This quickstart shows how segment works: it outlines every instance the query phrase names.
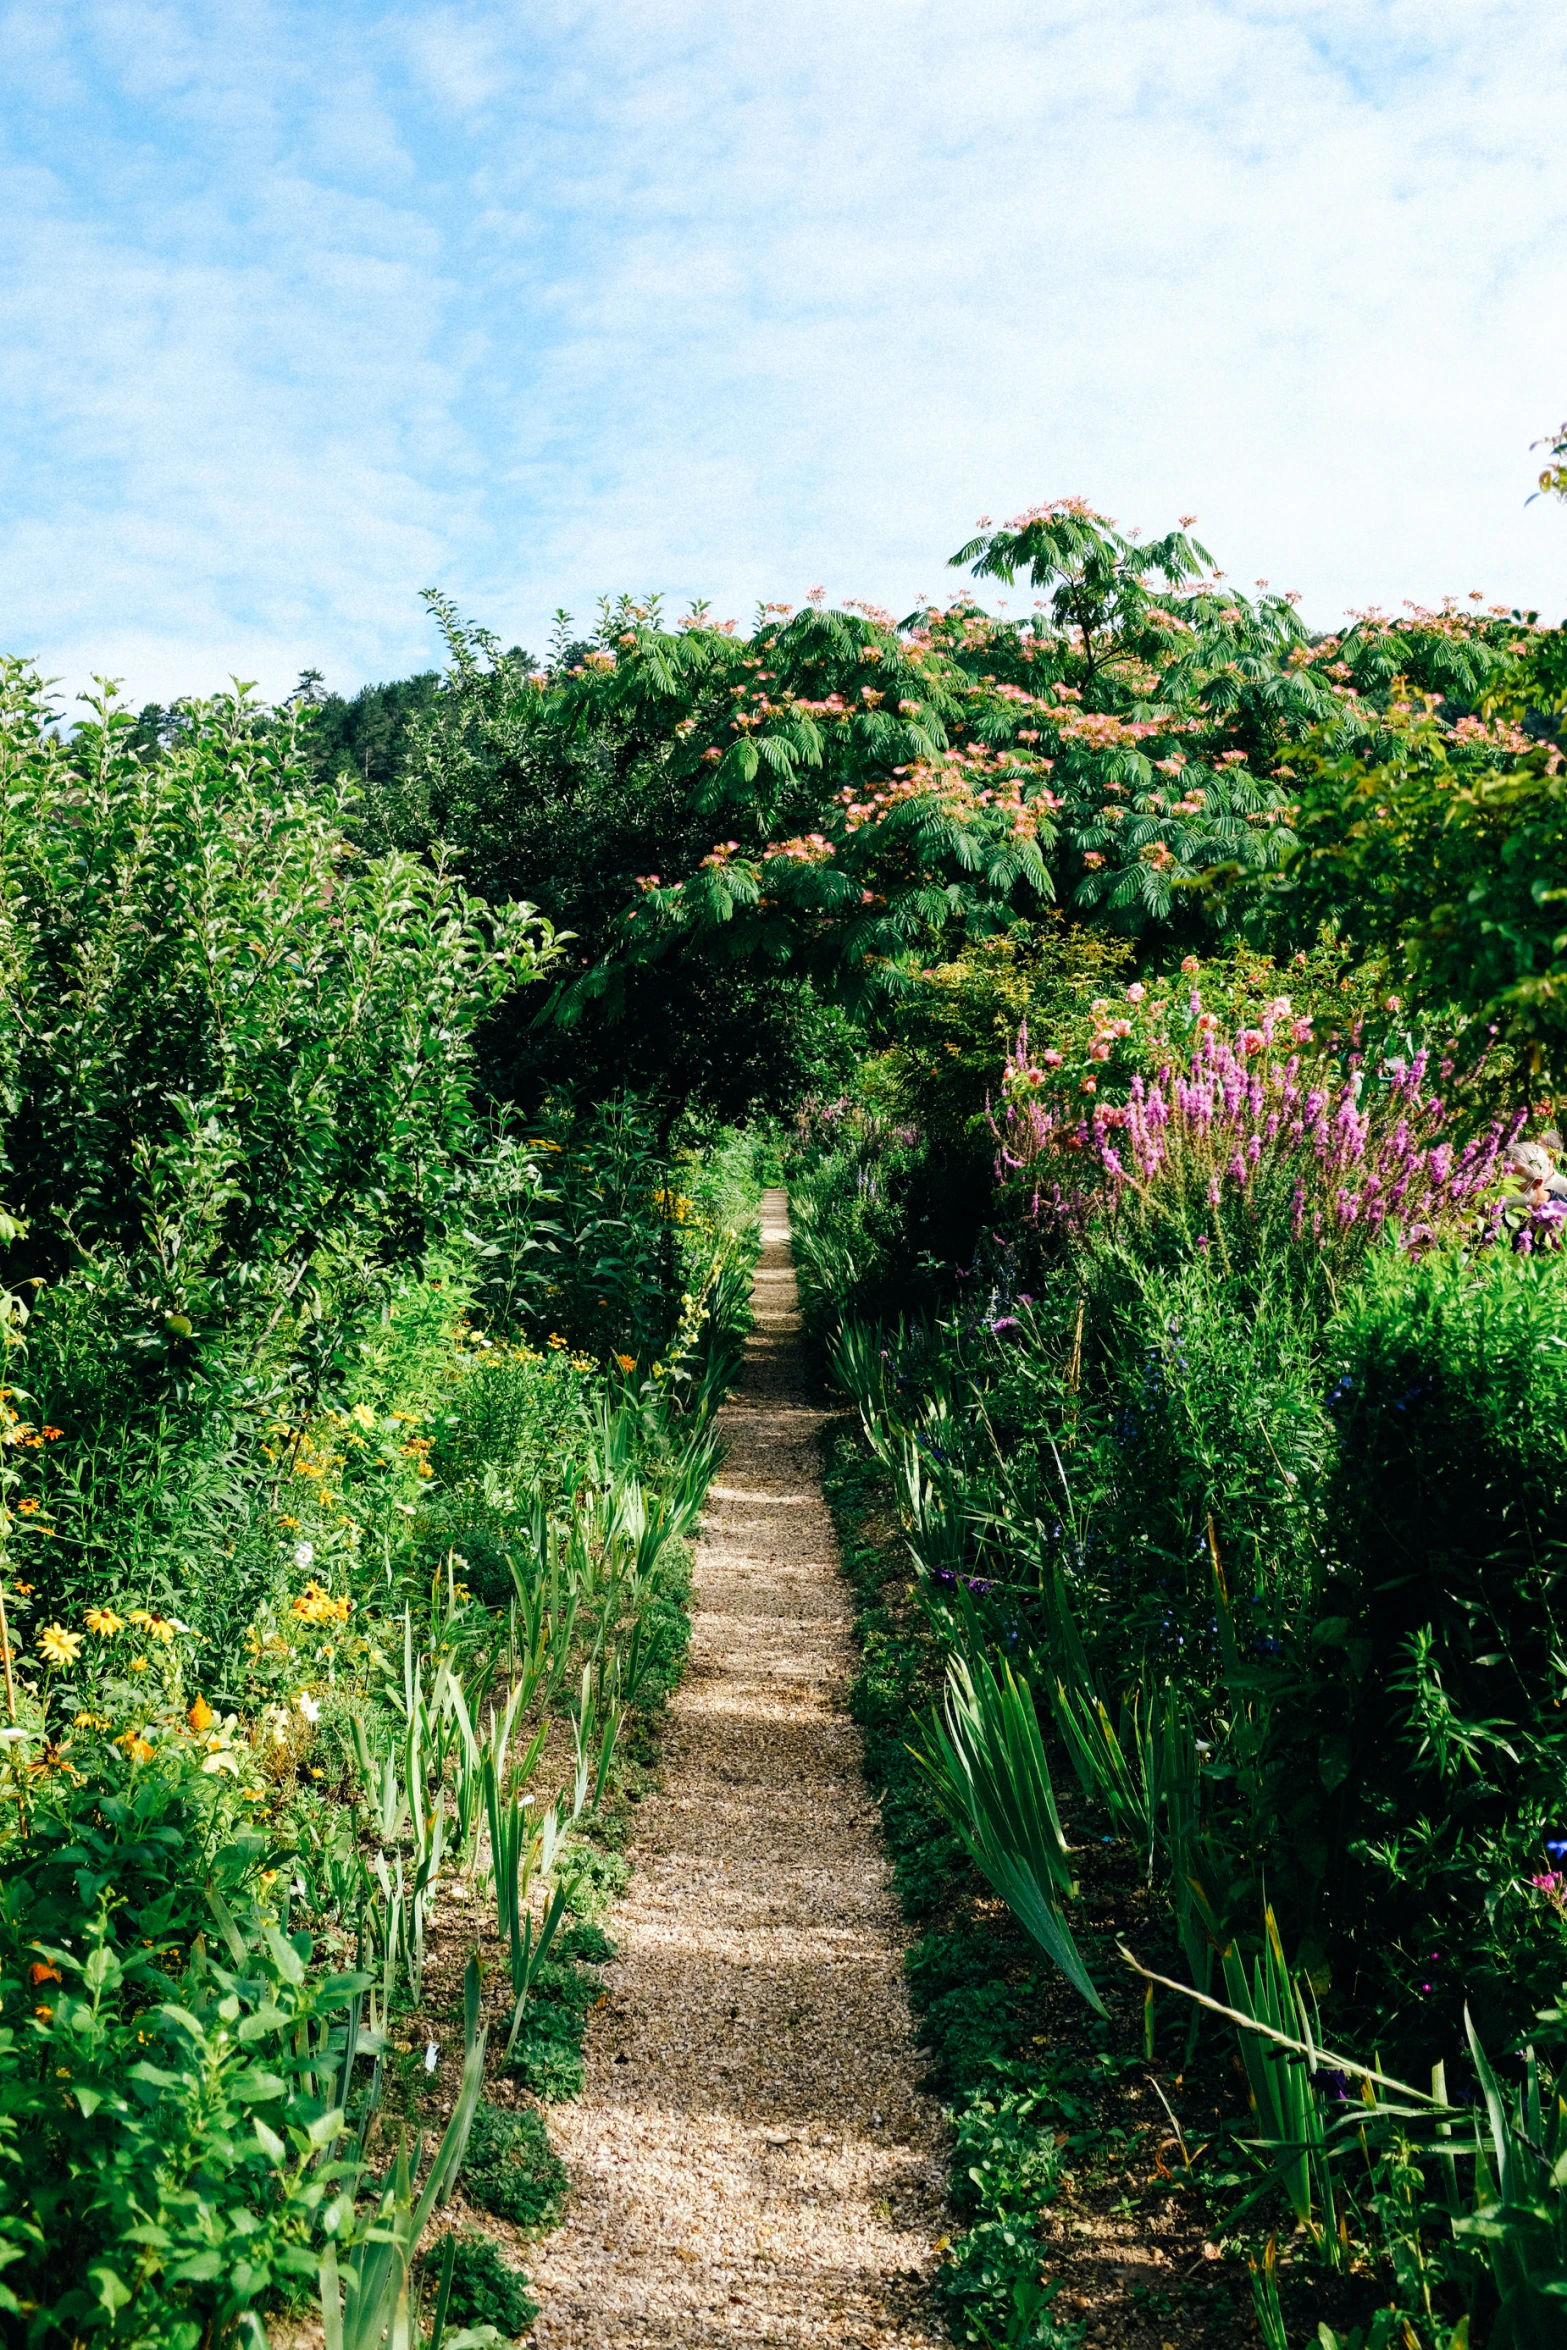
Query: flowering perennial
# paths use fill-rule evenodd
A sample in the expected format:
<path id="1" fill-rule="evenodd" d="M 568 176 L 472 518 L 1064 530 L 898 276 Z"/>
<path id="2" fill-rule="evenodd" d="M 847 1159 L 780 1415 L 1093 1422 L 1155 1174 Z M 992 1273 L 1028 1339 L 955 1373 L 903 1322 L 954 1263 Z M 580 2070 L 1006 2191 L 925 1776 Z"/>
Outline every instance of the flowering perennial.
<path id="1" fill-rule="evenodd" d="M 1388 1064 L 1374 1077 L 1355 1065 L 1346 1078 L 1312 1048 L 1308 1022 L 1288 1022 L 1286 1006 L 1230 1039 L 1202 1022 L 1186 1066 L 1164 1063 L 1150 1083 L 1135 1075 L 1126 1104 L 1093 1104 L 1077 1114 L 1037 1099 L 1045 1079 L 1022 1031 L 1004 1074 L 996 1173 L 1031 1225 L 1081 1234 L 1092 1221 L 1175 1225 L 1200 1248 L 1293 1247 L 1332 1259 L 1351 1260 L 1385 1232 L 1416 1251 L 1448 1232 L 1487 1241 L 1509 1232 L 1522 1249 L 1560 1233 L 1560 1202 L 1528 1207 L 1522 1226 L 1496 1188 L 1511 1167 L 1525 1112 L 1458 1146 L 1445 1138 L 1446 1107 L 1425 1089 L 1426 1055 Z"/>

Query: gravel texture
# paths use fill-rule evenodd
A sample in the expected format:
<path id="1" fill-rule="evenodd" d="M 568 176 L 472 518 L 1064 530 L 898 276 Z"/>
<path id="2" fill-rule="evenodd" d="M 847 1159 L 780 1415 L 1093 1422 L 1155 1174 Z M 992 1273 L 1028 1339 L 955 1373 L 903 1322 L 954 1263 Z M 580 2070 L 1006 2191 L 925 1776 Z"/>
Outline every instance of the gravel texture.
<path id="1" fill-rule="evenodd" d="M 565 2224 L 530 2255 L 539 2345 L 659 2344 L 685 2350 L 721 2343 L 929 2345 L 946 2339 L 926 2295 L 943 2216 L 943 2127 L 935 2104 L 921 2093 L 902 1976 L 903 1936 L 861 1770 L 860 1735 L 846 1714 L 852 1624 L 818 1472 L 815 1408 L 800 1333 L 784 1193 L 765 1195 L 754 1330 L 722 1426 L 727 1448 L 696 1560 L 690 1669 L 670 1709 L 661 1789 L 639 1809 L 633 1888 L 608 1923 L 621 1951 L 588 2034 L 586 2095 L 550 2113 L 551 2135 L 574 2180 Z"/>

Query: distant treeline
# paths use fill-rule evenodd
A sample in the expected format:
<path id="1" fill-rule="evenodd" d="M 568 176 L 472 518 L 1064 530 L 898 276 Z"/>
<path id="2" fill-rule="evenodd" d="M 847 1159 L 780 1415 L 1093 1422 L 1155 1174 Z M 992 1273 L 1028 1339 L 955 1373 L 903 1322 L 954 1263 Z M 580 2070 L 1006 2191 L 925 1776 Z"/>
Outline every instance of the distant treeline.
<path id="1" fill-rule="evenodd" d="M 315 669 L 304 670 L 289 701 L 309 706 L 314 713 L 310 736 L 311 763 L 323 778 L 349 772 L 367 793 L 393 784 L 402 771 L 410 730 L 416 718 L 427 709 L 443 685 L 443 673 L 434 669 L 387 682 L 362 686 L 351 698 L 325 690 L 324 673 Z M 179 700 L 169 705 L 149 701 L 139 713 L 136 740 L 146 752 L 165 750 L 182 735 L 184 705 Z"/>

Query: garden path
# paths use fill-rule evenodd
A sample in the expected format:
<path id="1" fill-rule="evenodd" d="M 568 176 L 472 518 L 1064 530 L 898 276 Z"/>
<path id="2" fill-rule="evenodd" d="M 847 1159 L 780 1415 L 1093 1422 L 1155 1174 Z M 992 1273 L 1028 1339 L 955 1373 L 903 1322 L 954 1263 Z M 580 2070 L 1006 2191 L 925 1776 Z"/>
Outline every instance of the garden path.
<path id="1" fill-rule="evenodd" d="M 925 2345 L 945 2339 L 926 2297 L 942 2215 L 942 2126 L 935 2104 L 921 2093 L 902 1976 L 903 1938 L 845 1698 L 852 1666 L 851 1613 L 820 1482 L 815 1441 L 820 1424 L 801 1336 L 785 1194 L 764 1196 L 753 1333 L 721 1424 L 727 1447 L 696 1556 L 690 1670 L 670 1709 L 660 1790 L 639 1808 L 632 1889 L 610 1922 L 621 1956 L 606 1972 L 610 1996 L 589 2027 L 585 2096 L 550 2113 L 551 2135 L 574 2180 L 564 2225 L 530 2257 L 540 2347 L 620 2344 L 703 2350 L 720 2343 Z"/>

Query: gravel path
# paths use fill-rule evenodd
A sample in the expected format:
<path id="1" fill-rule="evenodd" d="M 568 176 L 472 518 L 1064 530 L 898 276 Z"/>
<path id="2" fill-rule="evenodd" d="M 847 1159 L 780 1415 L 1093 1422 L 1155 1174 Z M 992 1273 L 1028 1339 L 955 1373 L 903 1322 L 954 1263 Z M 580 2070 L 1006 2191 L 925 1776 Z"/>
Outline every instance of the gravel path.
<path id="1" fill-rule="evenodd" d="M 783 1192 L 765 1195 L 755 1321 L 740 1380 L 720 1419 L 727 1447 L 696 1561 L 690 1671 L 671 1708 L 661 1790 L 639 1810 L 635 1880 L 610 1925 L 621 1952 L 589 2034 L 586 2095 L 550 2113 L 550 2133 L 575 2182 L 564 2226 L 529 2257 L 540 2346 L 630 2344 L 697 2350 L 720 2343 L 924 2345 L 944 2339 L 924 2289 L 942 2219 L 942 2121 L 920 2091 L 901 1973 L 903 1939 L 845 1699 L 851 1667 L 851 1620 L 819 1479 L 815 1439 L 823 1415 L 810 1404 Z"/>

